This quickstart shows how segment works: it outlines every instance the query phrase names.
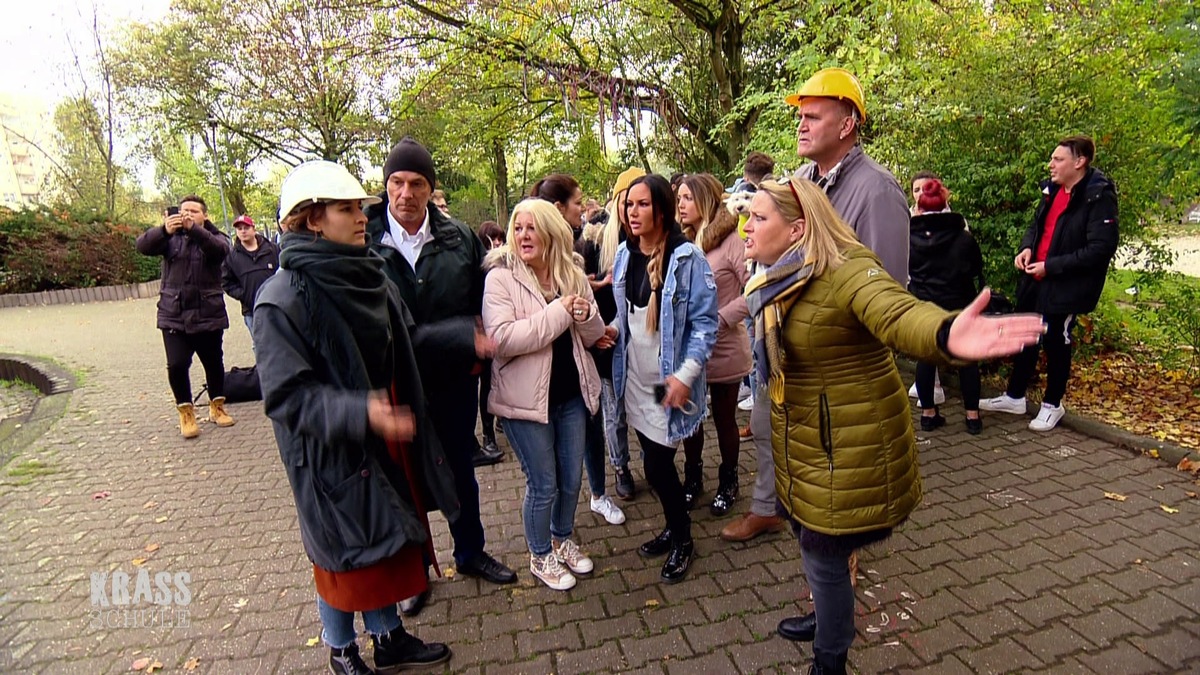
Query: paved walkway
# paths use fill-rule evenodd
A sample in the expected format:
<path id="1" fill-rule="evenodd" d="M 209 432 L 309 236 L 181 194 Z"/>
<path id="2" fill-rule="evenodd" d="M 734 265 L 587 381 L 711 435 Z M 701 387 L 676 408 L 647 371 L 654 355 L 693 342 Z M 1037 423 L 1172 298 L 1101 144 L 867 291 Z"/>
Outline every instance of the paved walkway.
<path id="1" fill-rule="evenodd" d="M 0 310 L 0 350 L 51 357 L 85 374 L 64 417 L 20 459 L 42 459 L 41 475 L 0 473 L 0 672 L 123 673 L 140 658 L 162 663 L 165 672 L 250 673 L 322 672 L 326 651 L 307 643 L 319 633 L 310 566 L 301 548 L 291 497 L 267 423 L 257 403 L 230 406 L 238 425 L 224 430 L 205 424 L 199 440 L 185 442 L 178 436 L 151 299 L 75 306 Z M 890 541 L 862 554 L 853 667 L 859 672 L 914 671 L 932 673 L 1054 672 L 1153 673 L 1200 671 L 1200 501 L 1186 495 L 1200 488 L 1175 469 L 1066 430 L 1034 436 L 1019 419 L 991 415 L 983 436 L 969 437 L 957 424 L 919 438 L 927 495 L 924 505 Z M 634 549 L 659 527 L 658 506 L 645 494 L 627 508 L 628 523 L 611 527 L 581 506 L 577 533 L 597 563 L 597 573 L 566 594 L 535 586 L 527 569 L 518 511 L 524 479 L 510 453 L 504 464 L 479 470 L 490 550 L 520 571 L 520 585 L 496 588 L 459 575 L 436 582 L 431 606 L 408 626 L 419 636 L 452 644 L 452 670 L 479 674 L 620 671 L 667 673 L 793 672 L 806 668 L 810 651 L 773 636 L 777 620 L 809 609 L 796 542 L 782 533 L 747 545 L 728 545 L 716 536 L 726 521 L 695 511 L 698 558 L 688 580 L 671 588 L 658 583 L 658 565 L 640 560 Z M 188 626 L 124 627 L 119 614 L 95 613 L 91 575 L 116 571 L 136 578 L 138 570 L 189 574 Z M 237 322 L 227 336 L 227 365 L 251 363 L 248 333 Z M 450 566 L 444 521 L 433 525 L 443 568 Z M 748 451 L 742 460 L 742 489 L 747 492 L 754 463 Z M 183 613 L 173 604 L 158 620 L 179 623 Z M 709 460 L 709 488 L 715 484 L 715 460 Z"/>

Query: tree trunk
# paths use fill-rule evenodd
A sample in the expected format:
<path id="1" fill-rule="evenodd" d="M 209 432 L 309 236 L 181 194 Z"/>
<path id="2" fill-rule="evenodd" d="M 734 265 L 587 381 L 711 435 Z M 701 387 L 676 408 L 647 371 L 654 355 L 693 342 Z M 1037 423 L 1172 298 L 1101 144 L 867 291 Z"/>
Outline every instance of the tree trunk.
<path id="1" fill-rule="evenodd" d="M 493 195 L 497 223 L 505 223 L 508 218 L 508 169 L 503 140 L 493 137 L 491 144 L 492 155 L 491 159 L 493 179 Z"/>

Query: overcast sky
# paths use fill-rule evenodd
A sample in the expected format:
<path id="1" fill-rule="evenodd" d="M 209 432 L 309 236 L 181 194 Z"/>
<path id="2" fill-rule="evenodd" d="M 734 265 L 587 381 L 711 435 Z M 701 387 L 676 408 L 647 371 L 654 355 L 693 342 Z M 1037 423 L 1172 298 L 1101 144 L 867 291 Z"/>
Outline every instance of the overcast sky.
<path id="1" fill-rule="evenodd" d="M 0 81 L 0 92 L 38 96 L 44 99 L 51 110 L 56 102 L 80 90 L 80 81 L 73 66 L 70 44 L 74 43 L 81 57 L 91 58 L 94 51 L 90 27 L 95 3 L 102 31 L 127 21 L 149 22 L 164 16 L 169 6 L 168 0 L 85 0 L 4 0 L 3 19 L 0 23 Z"/>

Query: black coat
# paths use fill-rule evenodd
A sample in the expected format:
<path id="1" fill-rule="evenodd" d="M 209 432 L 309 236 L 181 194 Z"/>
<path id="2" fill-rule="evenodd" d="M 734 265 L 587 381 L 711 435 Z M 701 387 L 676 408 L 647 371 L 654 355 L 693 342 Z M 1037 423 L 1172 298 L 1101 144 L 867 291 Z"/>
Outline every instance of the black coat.
<path id="1" fill-rule="evenodd" d="M 476 321 L 481 315 L 484 276 L 482 265 L 486 250 L 477 235 L 464 224 L 445 215 L 435 208 L 428 208 L 431 239 L 423 246 L 414 271 L 398 250 L 382 243 L 383 235 L 388 232 L 387 202 L 385 194 L 383 203 L 369 208 L 367 231 L 370 248 L 384 258 L 387 275 L 396 284 L 416 326 L 413 336 L 427 388 L 435 391 L 473 384 L 471 373 L 478 363 L 474 346 Z M 437 361 L 432 360 L 424 347 L 435 342 L 441 357 Z"/>
<path id="2" fill-rule="evenodd" d="M 944 309 L 953 310 L 966 308 L 978 293 L 976 281 L 982 277 L 983 262 L 980 248 L 966 227 L 966 222 L 960 214 L 952 212 L 938 212 L 913 216 L 910 220 L 909 291 L 919 299 L 934 302 Z"/>
<path id="3" fill-rule="evenodd" d="M 611 283 L 594 290 L 594 297 L 601 317 L 606 325 L 612 323 L 617 314 L 616 302 Z M 599 275 L 599 267 L 601 251 L 600 245 L 595 242 L 582 238 L 576 245 L 577 252 L 583 257 L 585 273 L 589 275 Z M 599 349 L 591 346 L 588 351 L 592 355 L 600 377 L 607 380 L 612 380 L 612 371 L 613 349 Z"/>
<path id="4" fill-rule="evenodd" d="M 223 263 L 222 285 L 226 293 L 241 303 L 243 316 L 252 315 L 255 297 L 262 283 L 276 273 L 279 267 L 279 248 L 260 234 L 255 234 L 259 246 L 253 251 L 248 251 L 239 240 L 234 240 L 232 250 Z"/>
<path id="5" fill-rule="evenodd" d="M 1018 309 L 1046 314 L 1080 314 L 1092 311 L 1096 306 L 1105 282 L 1107 270 L 1119 244 L 1117 192 L 1114 183 L 1097 169 L 1090 168 L 1072 192 L 1066 209 L 1056 225 L 1045 261 L 1046 276 L 1039 282 L 1029 275 L 1023 275 L 1018 284 L 1017 297 Z M 1036 251 L 1043 232 L 1048 211 L 1060 186 L 1047 181 L 1042 184 L 1043 198 L 1018 249 Z"/>
<path id="6" fill-rule="evenodd" d="M 154 226 L 137 238 L 137 250 L 144 255 L 162 256 L 162 283 L 157 315 L 157 328 L 192 333 L 226 330 L 229 325 L 221 283 L 222 264 L 230 250 L 230 238 L 206 220 L 202 226 L 194 226 L 189 230 L 181 229 L 169 236 L 164 226 Z"/>
<path id="7" fill-rule="evenodd" d="M 253 334 L 266 414 L 271 418 L 282 460 L 295 498 L 303 544 L 310 559 L 322 569 L 337 572 L 366 567 L 397 553 L 403 545 L 424 543 L 427 536 L 416 509 L 411 486 L 388 455 L 386 444 L 369 429 L 367 414 L 369 390 L 353 388 L 352 381 L 367 381 L 386 388 L 388 380 L 396 384 L 398 401 L 411 407 L 416 423 L 416 433 L 409 452 L 414 473 L 420 477 L 421 503 L 427 510 L 440 508 L 451 522 L 457 518 L 459 506 L 450 469 L 426 411 L 425 400 L 407 328 L 412 320 L 393 286 L 389 291 L 392 343 L 379 345 L 384 359 L 391 367 L 391 373 L 357 373 L 355 378 L 330 366 L 331 358 L 315 343 L 308 302 L 322 302 L 322 295 L 301 290 L 294 272 L 286 269 L 267 280 L 259 291 L 254 313 Z"/>

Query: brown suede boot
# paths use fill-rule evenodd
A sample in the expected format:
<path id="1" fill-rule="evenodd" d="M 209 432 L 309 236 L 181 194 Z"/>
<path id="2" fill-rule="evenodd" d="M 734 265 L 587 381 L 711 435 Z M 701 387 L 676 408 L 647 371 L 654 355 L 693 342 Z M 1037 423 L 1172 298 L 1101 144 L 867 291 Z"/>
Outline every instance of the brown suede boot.
<path id="1" fill-rule="evenodd" d="M 190 439 L 198 437 L 200 430 L 196 418 L 194 406 L 192 403 L 177 404 L 177 408 L 179 415 L 179 421 L 181 434 L 186 439 Z"/>
<path id="2" fill-rule="evenodd" d="M 218 397 L 211 400 L 209 406 L 209 419 L 220 427 L 228 427 L 234 425 L 235 421 L 226 412 L 224 408 L 225 397 Z"/>
<path id="3" fill-rule="evenodd" d="M 746 513 L 743 517 L 734 521 L 723 528 L 720 535 L 723 540 L 734 542 L 743 542 L 748 541 L 764 533 L 772 533 L 781 531 L 784 527 L 784 520 L 777 516 L 764 517 L 751 513 Z"/>

